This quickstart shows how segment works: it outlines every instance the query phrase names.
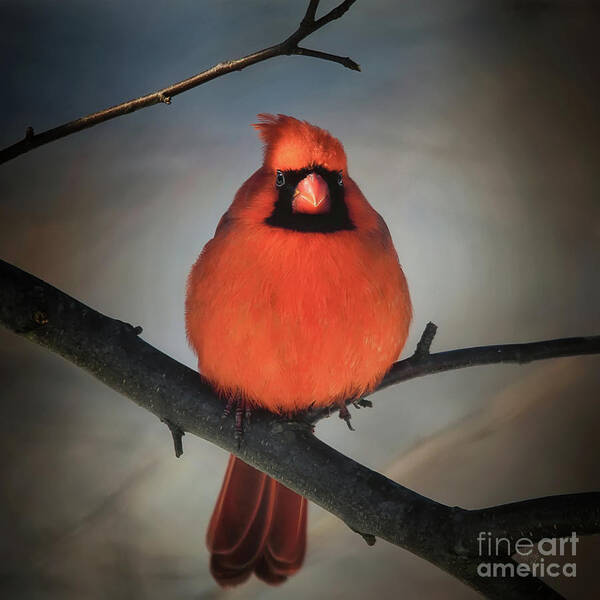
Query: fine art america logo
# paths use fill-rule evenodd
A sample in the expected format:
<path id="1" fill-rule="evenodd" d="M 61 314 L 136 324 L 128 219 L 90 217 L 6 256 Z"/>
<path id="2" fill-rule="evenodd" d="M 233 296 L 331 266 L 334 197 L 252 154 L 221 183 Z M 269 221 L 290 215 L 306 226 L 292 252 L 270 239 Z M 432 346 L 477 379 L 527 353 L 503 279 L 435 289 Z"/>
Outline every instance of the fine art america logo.
<path id="1" fill-rule="evenodd" d="M 477 568 L 477 572 L 480 577 L 557 577 L 562 576 L 572 578 L 576 576 L 576 546 L 579 539 L 574 531 L 568 538 L 543 538 L 536 542 L 526 537 L 520 538 L 515 542 L 503 537 L 496 538 L 491 536 L 491 532 L 480 532 L 477 538 L 479 555 L 482 559 Z M 513 557 L 514 561 L 506 558 Z"/>

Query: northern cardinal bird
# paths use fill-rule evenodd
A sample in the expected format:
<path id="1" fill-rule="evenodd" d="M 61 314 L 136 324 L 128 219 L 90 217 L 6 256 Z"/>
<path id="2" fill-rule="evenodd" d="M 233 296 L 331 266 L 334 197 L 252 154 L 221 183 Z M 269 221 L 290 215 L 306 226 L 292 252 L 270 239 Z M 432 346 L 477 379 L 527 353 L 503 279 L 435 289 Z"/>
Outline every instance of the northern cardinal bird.
<path id="1" fill-rule="evenodd" d="M 198 368 L 230 406 L 236 404 L 236 428 L 240 427 L 244 412 L 254 407 L 289 416 L 312 407 L 344 406 L 347 399 L 357 399 L 375 388 L 403 348 L 411 319 L 411 305 L 407 285 L 387 226 L 350 177 L 343 145 L 327 131 L 288 116 L 259 115 L 259 122 L 254 125 L 265 143 L 264 163 L 242 186 L 189 274 L 186 303 L 187 336 L 198 357 Z M 212 575 L 221 586 L 232 586 L 247 580 L 252 572 L 269 584 L 280 584 L 301 567 L 306 549 L 307 500 L 232 455 L 207 533 Z"/>

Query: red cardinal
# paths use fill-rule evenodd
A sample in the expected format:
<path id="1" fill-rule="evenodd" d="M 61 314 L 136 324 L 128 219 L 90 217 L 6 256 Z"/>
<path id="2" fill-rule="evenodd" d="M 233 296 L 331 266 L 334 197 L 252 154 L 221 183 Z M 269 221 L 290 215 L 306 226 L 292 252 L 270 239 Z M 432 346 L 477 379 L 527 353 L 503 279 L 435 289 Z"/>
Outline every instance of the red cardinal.
<path id="1" fill-rule="evenodd" d="M 387 227 L 348 174 L 346 157 L 342 144 L 325 130 L 288 116 L 259 115 L 259 123 L 254 125 L 265 143 L 264 163 L 243 185 L 189 274 L 186 303 L 187 336 L 198 357 L 199 370 L 230 404 L 237 403 L 236 417 L 253 407 L 288 416 L 312 407 L 343 406 L 346 399 L 356 399 L 374 389 L 403 349 L 411 318 L 411 305 L 407 285 Z M 299 569 L 305 556 L 307 500 L 231 455 L 225 478 L 208 530 L 207 545 L 211 555 L 211 572 L 220 586 L 232 586 L 247 580 L 252 572 L 269 584 L 280 584 Z"/>

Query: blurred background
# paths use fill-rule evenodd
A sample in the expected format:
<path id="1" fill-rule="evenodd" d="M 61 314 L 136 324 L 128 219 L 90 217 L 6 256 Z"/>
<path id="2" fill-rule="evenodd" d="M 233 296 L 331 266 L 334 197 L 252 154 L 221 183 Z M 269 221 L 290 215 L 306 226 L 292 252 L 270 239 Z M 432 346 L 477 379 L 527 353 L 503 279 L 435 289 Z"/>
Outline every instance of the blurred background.
<path id="1" fill-rule="evenodd" d="M 311 37 L 308 46 L 353 57 L 363 68 L 362 74 L 306 57 L 281 57 L 214 81 L 174 99 L 172 105 L 152 107 L 45 146 L 0 167 L 0 256 L 110 316 L 144 327 L 143 338 L 192 368 L 196 361 L 185 341 L 183 307 L 186 274 L 240 185 L 261 163 L 261 145 L 250 126 L 258 112 L 288 113 L 327 128 L 345 144 L 351 175 L 388 223 L 411 288 L 416 315 L 405 353 L 410 353 L 428 320 L 439 324 L 434 350 L 600 333 L 600 68 L 600 11 L 589 1 L 372 0 L 358 2 L 343 18 Z M 434 566 L 380 540 L 372 549 L 338 520 L 311 504 L 307 566 L 282 588 L 268 588 L 256 580 L 234 591 L 219 591 L 209 574 L 203 538 L 228 457 L 222 449 L 186 435 L 184 457 L 175 460 L 168 430 L 157 419 L 55 355 L 0 330 L 0 596 L 14 598 L 231 599 L 394 598 L 470 599 L 478 595 Z M 409 382 L 374 396 L 375 409 L 353 414 L 354 434 L 336 417 L 319 424 L 317 435 L 353 458 L 440 502 L 476 508 L 540 495 L 599 490 L 600 369 L 597 356 L 552 360 L 524 366 L 492 366 L 451 372 Z M 0 5 L 0 147 L 15 142 L 30 125 L 38 131 L 165 86 L 228 58 L 235 58 L 284 39 L 299 24 L 307 2 L 143 0 L 1 0 Z M 555 583 L 568 598 L 598 598 L 597 570 L 600 543 L 597 537 L 579 543 L 576 579 Z"/>

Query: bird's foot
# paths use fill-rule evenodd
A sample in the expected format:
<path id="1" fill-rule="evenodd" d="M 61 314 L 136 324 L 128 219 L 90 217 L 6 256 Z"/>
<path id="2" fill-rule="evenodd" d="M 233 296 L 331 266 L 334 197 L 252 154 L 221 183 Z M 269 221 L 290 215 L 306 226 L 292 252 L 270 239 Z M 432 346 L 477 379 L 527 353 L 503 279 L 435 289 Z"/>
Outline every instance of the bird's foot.
<path id="1" fill-rule="evenodd" d="M 348 427 L 351 431 L 355 431 L 351 424 L 350 419 L 351 421 L 351 415 L 346 405 L 344 403 L 340 408 L 339 413 L 339 417 L 345 421 Z"/>
<path id="2" fill-rule="evenodd" d="M 370 408 L 373 407 L 373 402 L 364 398 L 359 398 L 361 399 L 354 400 L 352 403 L 355 408 L 359 409 L 362 407 L 366 407 Z"/>
<path id="3" fill-rule="evenodd" d="M 241 398 L 230 397 L 222 414 L 222 418 L 228 418 L 234 410 L 235 425 L 234 438 L 237 442 L 238 448 L 240 447 L 245 430 L 249 428 L 251 421 L 251 408 L 248 402 Z"/>

